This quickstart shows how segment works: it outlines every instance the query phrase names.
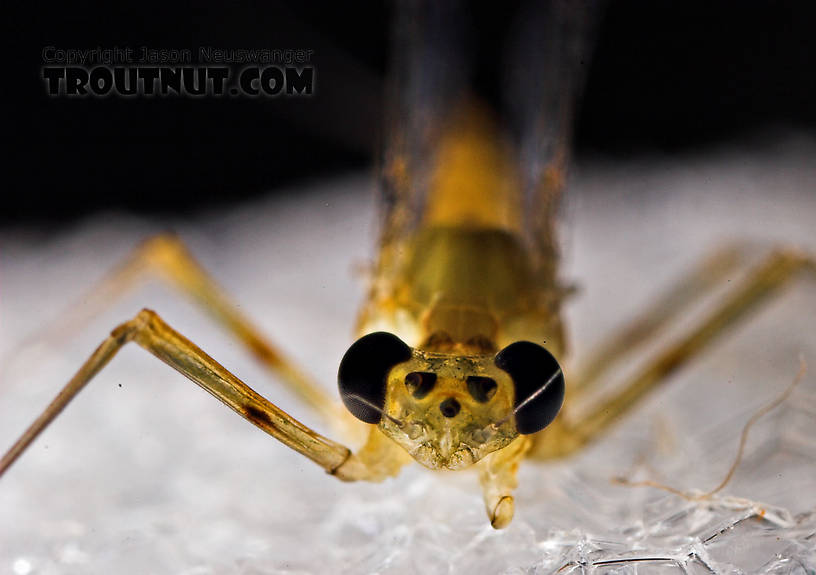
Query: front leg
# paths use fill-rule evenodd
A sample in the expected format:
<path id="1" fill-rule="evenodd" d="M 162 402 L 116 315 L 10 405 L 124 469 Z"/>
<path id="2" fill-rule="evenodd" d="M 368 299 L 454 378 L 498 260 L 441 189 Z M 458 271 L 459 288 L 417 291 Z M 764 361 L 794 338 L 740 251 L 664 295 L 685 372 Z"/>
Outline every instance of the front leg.
<path id="1" fill-rule="evenodd" d="M 325 437 L 307 427 L 261 396 L 186 338 L 171 328 L 154 311 L 142 310 L 135 318 L 118 326 L 83 365 L 53 401 L 0 460 L 0 477 L 34 440 L 84 387 L 116 354 L 127 343 L 133 341 L 181 373 L 253 424 L 321 466 L 330 474 L 344 480 L 378 480 L 397 473 L 403 460 L 383 461 L 394 457 L 393 452 L 385 449 L 375 449 L 376 443 L 363 449 L 358 458 L 348 448 Z"/>
<path id="2" fill-rule="evenodd" d="M 503 529 L 509 525 L 514 515 L 514 499 L 511 492 L 518 486 L 517 473 L 519 465 L 532 445 L 531 436 L 520 436 L 506 447 L 490 454 L 481 460 L 477 465 L 486 511 L 492 526 L 497 529 Z"/>

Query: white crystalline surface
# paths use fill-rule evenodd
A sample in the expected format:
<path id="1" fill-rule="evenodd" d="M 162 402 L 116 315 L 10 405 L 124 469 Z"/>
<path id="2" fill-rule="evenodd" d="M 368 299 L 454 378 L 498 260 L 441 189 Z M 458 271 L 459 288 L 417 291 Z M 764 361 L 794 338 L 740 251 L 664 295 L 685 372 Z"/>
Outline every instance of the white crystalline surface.
<path id="1" fill-rule="evenodd" d="M 816 282 L 804 279 L 793 284 L 686 367 L 601 440 L 574 457 L 555 463 L 528 463 L 521 468 L 515 520 L 506 531 L 490 529 L 472 473 L 434 473 L 415 466 L 383 484 L 343 484 L 240 419 L 209 396 L 135 346 L 124 349 L 0 481 L 0 574 L 127 573 L 229 574 L 296 573 L 814 573 L 816 559 Z M 81 329 L 57 343 L 35 334 L 72 301 L 84 310 L 83 292 L 142 238 L 158 231 L 175 228 L 246 313 L 332 391 L 336 367 L 351 339 L 354 316 L 364 290 L 364 277 L 353 272 L 371 257 L 375 235 L 370 180 L 357 176 L 305 187 L 285 199 L 272 199 L 194 220 L 139 221 L 114 215 L 99 216 L 66 230 L 7 230 L 0 235 L 0 449 L 9 445 L 113 326 L 148 306 L 283 409 L 327 435 L 332 431 L 196 308 L 154 281 L 140 287 Z M 773 245 L 795 245 L 816 252 L 816 141 L 793 137 L 761 148 L 711 152 L 694 157 L 578 167 L 566 208 L 564 275 L 581 288 L 566 310 L 573 351 L 567 366 L 579 363 L 591 347 L 654 299 L 698 259 L 727 242 L 744 241 L 759 259 Z M 712 489 L 732 463 L 742 425 L 758 409 L 779 395 L 795 377 L 800 353 L 811 369 L 791 398 L 752 429 L 743 463 L 726 489 L 708 501 L 690 501 L 657 489 L 618 485 L 611 478 L 652 479 L 689 492 Z M 695 315 L 682 315 L 686 327 Z"/>

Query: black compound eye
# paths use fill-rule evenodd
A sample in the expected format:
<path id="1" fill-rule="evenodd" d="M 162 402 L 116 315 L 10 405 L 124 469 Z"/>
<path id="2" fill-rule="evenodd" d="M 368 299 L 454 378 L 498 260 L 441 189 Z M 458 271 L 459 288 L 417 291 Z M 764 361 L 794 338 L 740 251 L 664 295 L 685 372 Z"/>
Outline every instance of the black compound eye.
<path id="1" fill-rule="evenodd" d="M 342 401 L 348 410 L 357 418 L 367 423 L 377 424 L 380 420 L 385 403 L 387 375 L 394 366 L 411 358 L 411 348 L 394 335 L 384 332 L 375 332 L 358 339 L 348 350 L 341 361 L 338 372 L 338 385 Z"/>
<path id="2" fill-rule="evenodd" d="M 466 381 L 467 387 L 470 394 L 477 402 L 486 403 L 494 396 L 497 389 L 497 384 L 492 378 L 480 376 L 469 376 Z"/>
<path id="3" fill-rule="evenodd" d="M 433 388 L 437 379 L 437 374 L 430 372 L 411 372 L 406 376 L 405 381 L 406 386 L 414 398 L 421 399 L 428 395 Z"/>
<path id="4" fill-rule="evenodd" d="M 532 342 L 522 341 L 508 345 L 493 358 L 495 365 L 510 375 L 514 383 L 515 389 L 514 411 L 517 431 L 521 434 L 531 434 L 539 431 L 551 423 L 562 406 L 565 392 L 565 385 L 563 373 L 557 361 L 546 349 Z"/>

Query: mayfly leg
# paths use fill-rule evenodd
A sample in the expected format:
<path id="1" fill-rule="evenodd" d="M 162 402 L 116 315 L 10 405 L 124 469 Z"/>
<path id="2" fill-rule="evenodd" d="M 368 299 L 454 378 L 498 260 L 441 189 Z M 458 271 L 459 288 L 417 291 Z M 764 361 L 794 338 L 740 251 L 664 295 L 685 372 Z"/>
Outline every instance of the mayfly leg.
<path id="1" fill-rule="evenodd" d="M 590 390 L 597 381 L 615 365 L 623 360 L 667 326 L 692 304 L 708 294 L 738 268 L 744 258 L 741 250 L 735 246 L 727 246 L 714 252 L 703 260 L 668 290 L 651 306 L 634 320 L 618 330 L 598 347 L 591 356 L 578 366 L 579 371 L 572 371 L 570 389 L 571 394 L 579 395 Z"/>
<path id="2" fill-rule="evenodd" d="M 248 317 L 243 315 L 218 284 L 193 256 L 178 236 L 171 234 L 161 234 L 144 241 L 92 289 L 81 301 L 90 303 L 69 308 L 45 334 L 54 333 L 58 340 L 74 332 L 146 279 L 156 277 L 166 282 L 192 300 L 249 349 L 258 360 L 277 375 L 304 401 L 318 411 L 326 421 L 344 431 L 355 422 L 350 420 L 338 402 L 334 400 L 288 357 L 266 338 Z"/>
<path id="3" fill-rule="evenodd" d="M 713 340 L 723 334 L 729 328 L 762 305 L 771 296 L 804 272 L 816 274 L 816 260 L 805 254 L 792 250 L 776 250 L 750 272 L 740 285 L 735 287 L 716 308 L 678 340 L 658 352 L 645 362 L 644 366 L 627 383 L 623 389 L 579 418 L 571 418 L 570 410 L 565 410 L 551 428 L 536 436 L 536 444 L 532 451 L 534 457 L 549 458 L 567 455 L 600 436 L 626 413 L 635 408 L 646 395 L 659 387 L 676 370 L 704 351 Z"/>
<path id="4" fill-rule="evenodd" d="M 134 342 L 185 376 L 254 425 L 319 465 L 332 475 L 344 480 L 379 480 L 398 471 L 402 459 L 394 455 L 395 448 L 388 450 L 370 442 L 355 456 L 350 449 L 319 434 L 301 423 L 256 392 L 195 345 L 168 325 L 152 310 L 142 310 L 135 318 L 118 326 L 82 366 L 53 401 L 0 460 L 0 477 L 82 389 L 107 365 L 125 344 Z"/>

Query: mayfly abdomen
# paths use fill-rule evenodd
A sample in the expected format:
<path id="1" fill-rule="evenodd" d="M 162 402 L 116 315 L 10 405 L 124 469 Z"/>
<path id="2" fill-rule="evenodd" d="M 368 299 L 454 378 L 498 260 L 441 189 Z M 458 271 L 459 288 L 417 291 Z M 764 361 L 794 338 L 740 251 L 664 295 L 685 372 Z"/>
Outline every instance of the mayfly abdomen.
<path id="1" fill-rule="evenodd" d="M 523 234 L 523 205 L 522 192 L 514 150 L 485 110 L 473 103 L 468 103 L 450 119 L 441 131 L 434 150 L 428 189 L 419 226 L 452 226 L 464 228 L 499 229 L 518 235 Z"/>

